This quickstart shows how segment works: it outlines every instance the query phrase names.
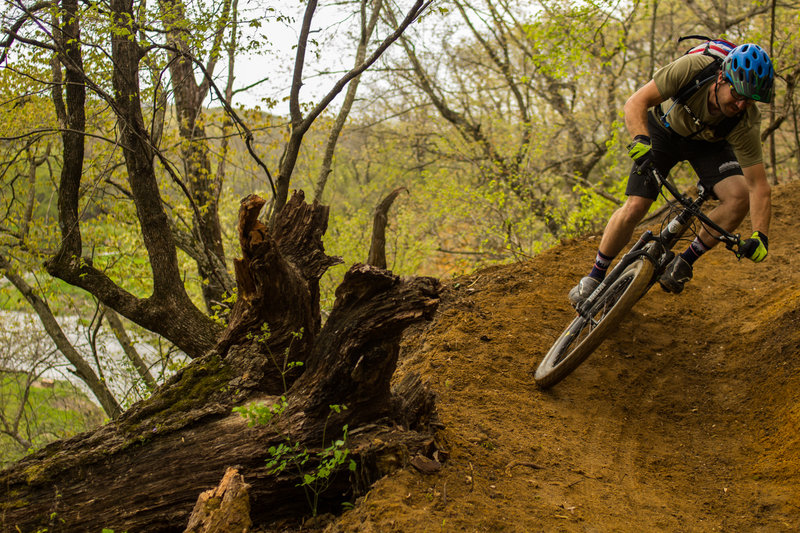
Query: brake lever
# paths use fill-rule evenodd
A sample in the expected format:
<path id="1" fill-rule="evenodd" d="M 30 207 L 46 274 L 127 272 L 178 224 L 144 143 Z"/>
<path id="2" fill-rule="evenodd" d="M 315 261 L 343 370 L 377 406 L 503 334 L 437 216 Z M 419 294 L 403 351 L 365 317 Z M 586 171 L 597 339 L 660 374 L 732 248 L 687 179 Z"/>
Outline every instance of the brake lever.
<path id="1" fill-rule="evenodd" d="M 740 234 L 736 234 L 732 236 L 736 238 L 735 242 L 731 239 L 725 239 L 725 245 L 727 249 L 733 251 L 734 253 L 738 252 L 738 249 L 744 241 L 740 240 Z"/>
<path id="2" fill-rule="evenodd" d="M 742 259 L 743 255 L 740 251 L 742 245 L 745 242 L 741 240 L 740 234 L 733 234 L 728 237 L 724 238 L 726 249 L 727 249 L 734 253 L 738 260 Z"/>

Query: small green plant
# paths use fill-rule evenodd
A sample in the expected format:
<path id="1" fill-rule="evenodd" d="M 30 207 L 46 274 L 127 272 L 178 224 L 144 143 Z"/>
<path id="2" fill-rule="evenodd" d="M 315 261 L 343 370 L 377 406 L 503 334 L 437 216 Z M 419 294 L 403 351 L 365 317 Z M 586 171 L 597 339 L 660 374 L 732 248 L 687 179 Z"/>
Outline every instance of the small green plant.
<path id="1" fill-rule="evenodd" d="M 303 361 L 290 361 L 289 358 L 292 346 L 295 340 L 302 339 L 304 331 L 302 327 L 298 332 L 291 332 L 292 338 L 288 346 L 284 349 L 282 360 L 278 360 L 269 348 L 268 341 L 271 337 L 271 332 L 268 324 L 262 323 L 259 334 L 247 333 L 246 338 L 254 341 L 258 344 L 263 345 L 266 349 L 268 356 L 280 374 L 284 391 L 285 392 L 289 389 L 286 380 L 287 375 L 291 370 L 303 366 Z"/>
<path id="2" fill-rule="evenodd" d="M 351 457 L 348 461 L 350 451 L 346 446 L 348 426 L 344 424 L 341 438 L 333 441 L 330 445 L 315 453 L 311 453 L 307 448 L 301 447 L 300 443 L 291 441 L 287 436 L 286 442 L 270 447 L 268 451 L 272 457 L 267 463 L 267 467 L 272 474 L 278 474 L 292 467 L 296 469 L 301 479 L 299 484 L 303 489 L 312 512 L 312 517 L 317 515 L 320 494 L 325 492 L 330 485 L 334 474 L 346 464 L 349 471 L 354 472 L 356 468 L 356 463 Z M 343 405 L 330 405 L 331 410 L 323 427 L 322 443 L 324 447 L 328 422 L 332 414 L 341 412 L 347 408 Z M 317 465 L 311 469 L 306 468 L 309 461 Z"/>
<path id="3" fill-rule="evenodd" d="M 277 402 L 271 405 L 261 404 L 256 404 L 248 406 L 242 406 L 234 407 L 233 411 L 238 413 L 248 420 L 248 426 L 253 427 L 257 425 L 266 425 L 270 423 L 274 417 L 283 413 L 288 405 L 288 402 L 285 396 L 281 396 Z"/>
<path id="4" fill-rule="evenodd" d="M 350 457 L 350 451 L 346 446 L 348 426 L 343 425 L 341 438 L 335 440 L 326 446 L 328 424 L 332 415 L 341 413 L 348 408 L 344 405 L 330 405 L 330 411 L 323 426 L 321 450 L 313 452 L 294 439 L 287 433 L 282 442 L 268 449 L 270 456 L 266 466 L 271 474 L 276 475 L 288 470 L 296 470 L 300 480 L 297 486 L 302 487 L 313 516 L 317 515 L 320 495 L 328 489 L 335 473 L 345 466 L 353 473 L 356 468 L 356 462 Z M 269 348 L 268 342 L 271 337 L 271 331 L 267 323 L 261 325 L 259 333 L 248 333 L 247 338 L 266 347 L 267 354 L 281 375 L 284 392 L 288 390 L 286 376 L 292 369 L 302 366 L 302 362 L 289 360 L 292 343 L 303 337 L 303 330 L 293 333 L 289 346 L 285 349 L 281 360 L 275 357 Z M 284 393 L 275 403 L 269 404 L 256 404 L 234 407 L 233 411 L 246 419 L 249 427 L 273 424 L 276 418 L 285 412 L 288 405 L 288 401 Z"/>
<path id="5" fill-rule="evenodd" d="M 225 293 L 225 297 L 221 303 L 216 303 L 211 307 L 212 313 L 211 318 L 218 324 L 224 327 L 228 325 L 228 322 L 230 311 L 237 300 L 238 294 L 237 288 L 234 287 L 231 293 Z M 203 280 L 204 285 L 208 284 L 208 280 Z"/>

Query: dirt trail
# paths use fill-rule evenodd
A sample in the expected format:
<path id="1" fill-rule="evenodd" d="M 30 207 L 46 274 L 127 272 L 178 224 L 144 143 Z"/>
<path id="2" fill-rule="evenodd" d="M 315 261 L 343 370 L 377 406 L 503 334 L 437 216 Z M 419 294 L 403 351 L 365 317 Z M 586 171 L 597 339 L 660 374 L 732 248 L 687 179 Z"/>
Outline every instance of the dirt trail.
<path id="1" fill-rule="evenodd" d="M 597 237 L 562 244 L 527 263 L 487 269 L 449 283 L 435 322 L 407 338 L 399 372 L 420 372 L 437 392 L 440 417 L 446 427 L 440 437 L 451 456 L 440 472 L 426 476 L 409 467 L 382 480 L 355 506 L 325 531 L 400 532 L 437 531 L 797 531 L 800 527 L 800 285 L 797 207 L 800 203 L 800 181 L 774 189 L 770 255 L 764 263 L 739 262 L 720 246 L 699 261 L 694 279 L 679 297 L 654 289 L 635 307 L 627 322 L 572 375 L 548 393 L 537 390 L 530 373 L 572 314 L 564 295 L 590 265 L 597 243 Z"/>

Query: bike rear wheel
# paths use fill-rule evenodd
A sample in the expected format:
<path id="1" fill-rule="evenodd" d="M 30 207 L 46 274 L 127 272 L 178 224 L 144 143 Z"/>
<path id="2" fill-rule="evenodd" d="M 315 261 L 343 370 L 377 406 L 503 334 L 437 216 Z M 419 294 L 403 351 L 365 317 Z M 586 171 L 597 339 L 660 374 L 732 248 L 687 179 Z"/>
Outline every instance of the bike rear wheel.
<path id="1" fill-rule="evenodd" d="M 561 334 L 547 353 L 537 369 L 534 378 L 537 385 L 541 388 L 548 388 L 559 382 L 572 372 L 592 353 L 632 307 L 648 290 L 653 277 L 654 267 L 651 261 L 643 256 L 627 267 L 617 279 L 610 285 L 594 304 L 587 317 L 577 316 Z"/>

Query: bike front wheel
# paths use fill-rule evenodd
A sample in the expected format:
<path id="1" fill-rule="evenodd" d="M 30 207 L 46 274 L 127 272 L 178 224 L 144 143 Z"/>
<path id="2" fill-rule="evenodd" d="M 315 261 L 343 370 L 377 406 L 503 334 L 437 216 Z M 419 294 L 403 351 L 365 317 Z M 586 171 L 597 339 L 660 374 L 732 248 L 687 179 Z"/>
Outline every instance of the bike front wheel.
<path id="1" fill-rule="evenodd" d="M 599 345 L 633 306 L 648 290 L 653 276 L 654 267 L 651 261 L 644 257 L 640 257 L 628 266 L 616 280 L 599 297 L 585 317 L 579 315 L 572 321 L 556 340 L 536 370 L 534 378 L 537 385 L 541 388 L 548 388 L 558 383 L 578 367 Z"/>

